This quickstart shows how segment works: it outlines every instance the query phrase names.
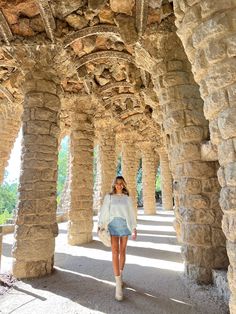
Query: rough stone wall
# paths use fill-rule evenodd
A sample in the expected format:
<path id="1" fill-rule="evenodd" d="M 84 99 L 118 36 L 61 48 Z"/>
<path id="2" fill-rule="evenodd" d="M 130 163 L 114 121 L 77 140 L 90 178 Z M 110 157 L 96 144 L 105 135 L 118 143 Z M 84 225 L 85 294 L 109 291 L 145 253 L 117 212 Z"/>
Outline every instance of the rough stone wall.
<path id="1" fill-rule="evenodd" d="M 134 143 L 134 139 L 125 136 L 124 137 L 122 143 L 122 174 L 127 184 L 128 189 L 130 193 L 130 195 L 133 201 L 133 205 L 135 209 L 136 211 L 137 209 L 137 197 L 136 178 L 137 174 L 136 157 L 136 148 Z"/>
<path id="2" fill-rule="evenodd" d="M 0 145 L 0 183 L 2 183 L 4 176 L 4 172 L 8 162 L 12 148 L 19 132 L 20 127 L 21 123 L 21 111 L 20 113 L 19 110 L 15 111 L 14 111 L 7 113 L 7 116 L 0 115 L 0 126 L 1 124 L 0 133 L 0 140 L 1 138 Z"/>
<path id="3" fill-rule="evenodd" d="M 156 154 L 153 147 L 150 143 L 142 143 L 141 147 L 142 163 L 142 177 L 143 195 L 143 199 L 144 213 L 148 215 L 154 215 L 156 212 L 155 190 L 156 180 L 156 165 L 155 154 Z"/>
<path id="4" fill-rule="evenodd" d="M 208 139 L 208 124 L 203 114 L 203 102 L 200 96 L 199 89 L 191 74 L 191 66 L 188 61 L 182 45 L 176 34 L 172 16 L 169 16 L 158 28 L 154 34 L 152 29 L 146 31 L 143 41 L 144 46 L 149 54 L 149 58 L 146 63 L 150 62 L 150 55 L 155 66 L 149 68 L 152 73 L 152 78 L 158 94 L 163 116 L 163 128 L 166 139 L 166 144 L 174 180 L 175 198 L 176 229 L 179 239 L 182 243 L 182 253 L 185 260 L 185 271 L 192 278 L 199 282 L 208 283 L 212 281 L 212 268 L 226 267 L 228 262 L 226 254 L 225 241 L 221 228 L 221 212 L 218 202 L 219 188 L 216 173 L 216 163 L 202 161 L 200 150 L 201 142 Z M 144 62 L 139 65 L 143 66 Z"/>
<path id="5" fill-rule="evenodd" d="M 23 117 L 23 131 L 22 158 L 19 191 L 20 192 L 15 231 L 15 242 L 13 248 L 13 273 L 15 277 L 20 278 L 38 277 L 51 273 L 54 262 L 54 257 L 55 237 L 58 233 L 58 229 L 56 221 L 56 208 L 57 168 L 59 125 L 58 119 L 60 108 L 60 101 L 57 95 L 57 76 L 53 69 L 53 57 L 54 51 L 37 51 L 30 51 L 35 54 L 34 63 L 29 65 L 25 58 L 25 63 L 29 71 L 25 71 L 24 93 L 25 93 Z"/>
<path id="6" fill-rule="evenodd" d="M 236 148 L 235 144 L 236 138 L 236 120 L 235 87 L 236 80 L 235 73 L 236 65 L 235 34 L 236 30 L 235 21 L 235 1 L 197 1 L 174 1 L 175 13 L 177 19 L 176 23 L 178 30 L 178 34 L 182 41 L 186 52 L 191 63 L 195 79 L 200 87 L 201 95 L 204 100 L 204 113 L 209 122 L 211 142 L 217 146 L 218 150 L 218 157 L 220 165 L 218 172 L 218 178 L 221 186 L 220 203 L 222 209 L 224 213 L 223 218 L 222 227 L 227 239 L 227 252 L 230 261 L 230 265 L 228 271 L 228 276 L 231 293 L 230 305 L 231 313 L 236 313 L 236 261 L 235 257 L 236 247 L 236 225 L 235 212 L 236 208 L 235 204 L 236 196 Z"/>
<path id="7" fill-rule="evenodd" d="M 70 183 L 70 200 L 71 198 L 70 209 L 68 215 L 69 219 L 68 226 L 68 243 L 72 245 L 76 245 L 90 242 L 92 239 L 93 217 L 93 158 L 94 136 L 94 131 L 93 120 L 90 109 L 91 108 L 85 108 L 91 105 L 91 101 L 90 97 L 80 97 L 76 103 L 75 109 L 72 122 L 71 143 L 71 154 Z"/>
<path id="8" fill-rule="evenodd" d="M 109 128 L 109 126 L 106 127 L 108 128 L 98 131 L 99 151 L 99 157 L 100 169 L 98 173 L 101 177 L 100 182 L 100 202 L 101 202 L 105 195 L 105 194 L 110 192 L 112 184 L 116 175 L 116 156 L 115 137 L 115 133 L 113 129 Z"/>
<path id="9" fill-rule="evenodd" d="M 162 201 L 162 205 L 165 210 L 173 210 L 173 187 L 172 189 L 173 183 L 172 176 L 170 170 L 168 155 L 164 150 L 160 151 L 159 150 L 160 162 L 160 166 L 161 174 L 160 172 L 161 177 L 161 181 Z"/>

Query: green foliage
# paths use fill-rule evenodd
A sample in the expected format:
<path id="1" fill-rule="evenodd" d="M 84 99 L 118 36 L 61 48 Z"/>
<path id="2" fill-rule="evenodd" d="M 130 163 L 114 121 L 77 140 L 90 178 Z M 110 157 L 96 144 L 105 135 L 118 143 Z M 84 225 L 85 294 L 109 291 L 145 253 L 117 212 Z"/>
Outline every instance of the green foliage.
<path id="1" fill-rule="evenodd" d="M 161 190 L 161 178 L 160 171 L 160 167 L 158 167 L 156 178 L 156 192 L 160 192 Z"/>
<path id="2" fill-rule="evenodd" d="M 69 137 L 67 136 L 63 138 L 63 139 L 61 142 L 61 146 L 58 157 L 58 170 L 57 189 L 57 202 L 60 203 L 61 195 L 61 194 L 63 190 L 66 179 L 67 173 L 68 162 L 69 154 L 68 156 L 69 144 Z"/>
<path id="3" fill-rule="evenodd" d="M 16 206 L 18 196 L 17 193 L 18 184 L 16 182 L 14 183 L 4 183 L 4 184 L 0 186 L 0 214 L 2 214 L 6 211 L 10 214 L 12 214 L 13 211 Z"/>
<path id="4" fill-rule="evenodd" d="M 6 223 L 8 219 L 12 218 L 12 213 L 9 213 L 6 209 L 4 212 L 0 214 L 0 225 L 4 224 Z"/>

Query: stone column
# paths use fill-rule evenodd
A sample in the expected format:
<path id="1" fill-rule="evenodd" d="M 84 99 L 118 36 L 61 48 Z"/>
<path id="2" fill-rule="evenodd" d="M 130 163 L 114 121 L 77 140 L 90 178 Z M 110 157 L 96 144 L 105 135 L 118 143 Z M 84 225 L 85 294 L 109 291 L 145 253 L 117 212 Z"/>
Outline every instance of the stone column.
<path id="1" fill-rule="evenodd" d="M 98 150 L 99 158 L 99 162 L 98 166 L 100 166 L 100 171 L 99 169 L 100 177 L 100 204 L 103 199 L 106 193 L 108 193 L 111 191 L 111 187 L 113 182 L 116 175 L 116 165 L 115 134 L 113 129 L 108 126 L 106 127 L 108 128 L 98 130 L 99 152 Z"/>
<path id="2" fill-rule="evenodd" d="M 25 58 L 25 63 L 31 62 L 28 69 L 25 70 L 23 125 L 22 157 L 19 190 L 19 199 L 15 230 L 15 241 L 13 247 L 13 275 L 18 278 L 38 277 L 51 273 L 54 265 L 54 259 L 55 237 L 58 233 L 58 229 L 56 221 L 56 212 L 57 204 L 56 200 L 58 147 L 60 101 L 57 95 L 57 75 L 53 68 L 54 65 L 53 58 L 56 52 L 47 48 L 41 50 L 33 51 L 29 58 Z"/>
<path id="3" fill-rule="evenodd" d="M 156 182 L 156 165 L 155 152 L 153 147 L 151 143 L 147 142 L 148 143 L 142 143 L 142 152 L 141 150 L 142 158 L 142 177 L 143 193 L 143 197 L 144 213 L 147 215 L 152 215 L 156 214 L 155 188 Z"/>
<path id="4" fill-rule="evenodd" d="M 131 199 L 132 197 L 134 207 L 137 212 L 137 192 L 136 183 L 137 169 L 136 150 L 135 145 L 132 139 L 128 140 L 126 137 L 126 141 L 122 141 L 122 174 L 127 184 L 130 193 Z"/>
<path id="5" fill-rule="evenodd" d="M 68 214 L 69 218 L 68 227 L 68 243 L 72 245 L 77 245 L 90 242 L 92 240 L 93 218 L 93 157 L 94 135 L 92 116 L 91 113 L 76 109 L 73 115 L 71 137 L 71 161 L 70 172 L 71 170 L 70 179 L 70 201 L 71 199 L 70 209 Z M 85 99 L 79 97 L 79 103 L 78 107 L 81 108 L 86 105 L 86 102 L 91 102 L 91 99 L 85 97 Z"/>
<path id="6" fill-rule="evenodd" d="M 15 110 L 7 112 L 7 116 L 4 115 L 0 113 L 0 126 L 1 124 L 0 133 L 0 140 L 1 138 L 0 145 L 0 184 L 1 184 L 4 178 L 4 173 L 7 166 L 8 161 L 10 157 L 11 151 L 14 145 L 14 143 L 18 135 L 21 123 L 21 116 L 22 110 L 18 109 L 19 110 Z"/>
<path id="7" fill-rule="evenodd" d="M 164 151 L 159 151 L 160 161 L 161 181 L 162 202 L 162 205 L 165 210 L 173 210 L 173 200 L 172 177 L 169 165 L 169 161 L 167 153 L 163 150 Z"/>
<path id="8" fill-rule="evenodd" d="M 235 34 L 236 30 L 235 17 L 236 12 L 235 5 L 235 1 L 218 1 L 214 0 L 203 1 L 198 0 L 194 1 L 174 1 L 175 12 L 177 19 L 176 23 L 178 30 L 178 34 L 181 39 L 188 57 L 191 63 L 195 79 L 200 86 L 201 95 L 204 100 L 204 113 L 209 122 L 211 142 L 218 146 L 218 155 L 220 166 L 218 173 L 219 182 L 221 186 L 220 201 L 221 207 L 224 213 L 223 218 L 222 227 L 227 239 L 227 252 L 230 262 L 228 273 L 229 285 L 231 290 L 230 307 L 231 313 L 236 313 L 236 260 L 235 256 L 236 248 L 236 143 L 236 78 L 235 73 L 236 67 L 235 50 Z M 218 236 L 215 240 L 219 240 Z"/>
<path id="9" fill-rule="evenodd" d="M 156 53 L 151 60 L 158 60 L 159 64 L 154 63 L 151 69 L 153 82 L 157 91 L 163 116 L 163 128 L 166 139 L 168 155 L 170 159 L 170 166 L 174 181 L 176 228 L 178 239 L 182 244 L 182 252 L 185 262 L 185 273 L 191 278 L 200 283 L 212 283 L 212 268 L 225 268 L 228 262 L 225 246 L 225 239 L 221 227 L 221 210 L 218 203 L 219 193 L 219 187 L 217 177 L 217 163 L 202 161 L 200 148 L 203 141 L 208 140 L 209 132 L 208 123 L 203 114 L 203 102 L 200 96 L 199 88 L 193 78 L 190 65 L 180 40 L 176 34 L 176 28 L 174 24 L 174 16 L 168 16 L 152 34 L 152 29 L 147 29 L 145 37 L 146 42 L 149 38 L 149 43 L 146 47 L 151 54 Z M 140 59 L 140 65 L 147 63 Z M 156 47 L 158 42 L 158 49 L 151 47 Z"/>

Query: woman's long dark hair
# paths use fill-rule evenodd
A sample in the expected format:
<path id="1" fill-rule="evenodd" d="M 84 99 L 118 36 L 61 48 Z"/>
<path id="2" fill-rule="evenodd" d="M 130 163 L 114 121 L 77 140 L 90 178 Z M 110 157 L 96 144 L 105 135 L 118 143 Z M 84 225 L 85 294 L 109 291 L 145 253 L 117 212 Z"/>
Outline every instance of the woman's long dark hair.
<path id="1" fill-rule="evenodd" d="M 112 189 L 110 194 L 116 194 L 116 190 L 115 185 L 117 181 L 118 180 L 122 180 L 123 182 L 123 186 L 122 193 L 128 196 L 129 196 L 129 192 L 127 186 L 127 184 L 124 178 L 122 177 L 124 176 L 117 176 L 113 182 L 112 187 Z"/>

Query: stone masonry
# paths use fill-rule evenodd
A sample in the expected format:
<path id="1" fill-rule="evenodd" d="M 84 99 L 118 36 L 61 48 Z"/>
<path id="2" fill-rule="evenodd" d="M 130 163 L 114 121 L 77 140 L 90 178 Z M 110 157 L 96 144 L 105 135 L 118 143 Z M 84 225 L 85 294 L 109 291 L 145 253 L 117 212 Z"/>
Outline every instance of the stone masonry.
<path id="1" fill-rule="evenodd" d="M 162 205 L 165 210 L 172 210 L 173 208 L 173 189 L 172 187 L 173 183 L 172 176 L 170 170 L 169 161 L 167 153 L 163 150 L 159 152 L 160 161 L 161 177 L 161 181 L 162 201 Z"/>
<path id="2" fill-rule="evenodd" d="M 51 273 L 53 268 L 55 241 L 58 231 L 56 220 L 56 197 L 57 175 L 58 137 L 59 133 L 58 120 L 60 109 L 60 101 L 57 95 L 57 77 L 53 67 L 53 57 L 54 51 L 44 51 L 32 51 L 35 55 L 35 60 L 38 60 L 34 64 L 30 64 L 29 71 L 25 73 L 24 91 L 23 130 L 22 157 L 20 181 L 19 189 L 20 193 L 15 231 L 15 243 L 13 247 L 13 255 L 14 259 L 13 268 L 13 275 L 19 278 L 24 277 L 37 277 Z M 49 60 L 51 64 L 49 68 Z"/>
<path id="3" fill-rule="evenodd" d="M 94 130 L 92 117 L 88 109 L 87 111 L 83 111 L 78 108 L 82 103 L 91 102 L 88 96 L 83 99 L 75 100 L 75 113 L 72 122 L 71 147 L 70 190 L 70 195 L 71 202 L 68 214 L 69 221 L 68 224 L 68 243 L 72 245 L 76 245 L 90 242 L 92 239 L 93 217 L 93 152 Z"/>
<path id="4" fill-rule="evenodd" d="M 174 1 L 176 17 L 176 25 L 178 29 L 178 34 L 182 41 L 186 52 L 192 65 L 195 80 L 199 84 L 202 97 L 204 101 L 204 112 L 205 116 L 209 121 L 210 135 L 212 143 L 218 146 L 218 158 L 220 165 L 218 172 L 218 178 L 221 186 L 220 203 L 222 209 L 224 213 L 222 225 L 224 233 L 227 239 L 227 252 L 230 262 L 228 273 L 228 277 L 231 291 L 230 306 L 231 313 L 236 313 L 236 261 L 235 257 L 236 247 L 235 217 L 236 181 L 236 151 L 235 147 L 236 133 L 235 79 L 235 69 L 236 65 L 235 56 L 235 34 L 236 30 L 235 21 L 235 1 Z"/>
<path id="5" fill-rule="evenodd" d="M 95 211 L 99 210 L 103 194 L 108 192 L 116 171 L 116 151 L 122 154 L 122 173 L 126 180 L 136 209 L 136 179 L 138 162 L 142 157 L 144 209 L 145 213 L 155 214 L 155 186 L 156 162 L 160 156 L 163 205 L 165 209 L 172 209 L 174 196 L 175 227 L 185 265 L 185 274 L 199 283 L 212 283 L 212 269 L 227 269 L 229 262 L 228 275 L 231 293 L 230 304 L 231 314 L 236 314 L 236 207 L 236 134 L 235 33 L 235 0 L 161 0 L 155 1 L 95 0 L 50 0 L 0 0 L 0 136 L 0 177 L 1 181 L 22 117 L 23 143 L 18 211 L 16 219 L 13 274 L 17 277 L 37 277 L 51 273 L 53 266 L 55 238 L 57 234 L 56 213 L 56 193 L 58 142 L 66 133 L 71 137 L 71 158 L 68 194 L 69 206 L 68 242 L 74 246 L 92 241 L 93 211 L 93 149 L 98 143 L 99 153 L 99 165 L 95 198 Z"/>
<path id="6" fill-rule="evenodd" d="M 143 193 L 143 197 L 144 213 L 152 215 L 156 213 L 155 189 L 156 181 L 156 170 L 155 153 L 153 147 L 149 144 L 151 143 L 142 143 L 141 147 L 142 161 L 142 171 L 143 169 L 142 177 Z"/>

